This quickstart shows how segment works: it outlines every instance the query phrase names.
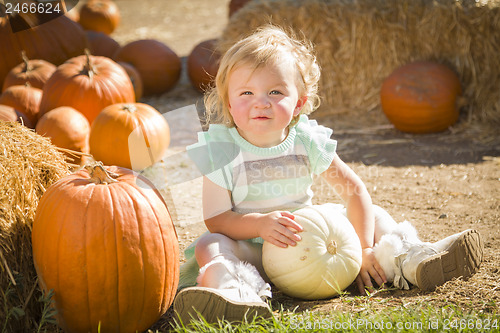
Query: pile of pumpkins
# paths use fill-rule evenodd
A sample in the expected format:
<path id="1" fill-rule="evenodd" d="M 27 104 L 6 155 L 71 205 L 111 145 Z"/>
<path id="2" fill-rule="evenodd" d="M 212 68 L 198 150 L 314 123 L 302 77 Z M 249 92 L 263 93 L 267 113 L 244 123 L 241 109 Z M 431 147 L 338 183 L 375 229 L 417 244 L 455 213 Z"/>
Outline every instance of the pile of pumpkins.
<path id="1" fill-rule="evenodd" d="M 171 90 L 179 80 L 182 68 L 181 61 L 177 54 L 162 42 L 152 39 L 136 40 L 122 46 L 110 36 L 120 23 L 120 13 L 117 5 L 111 0 L 87 0 L 80 8 L 65 8 L 65 1 L 57 1 L 66 13 L 32 29 L 13 32 L 8 16 L 0 18 L 0 45 L 10 51 L 0 54 L 0 84 L 2 91 L 0 98 L 0 119 L 20 122 L 47 137 L 58 147 L 83 153 L 79 155 L 67 152 L 68 160 L 75 164 L 84 163 L 87 153 L 107 165 L 116 165 L 137 170 L 157 162 L 163 157 L 170 142 L 169 126 L 154 107 L 138 102 L 143 96 L 158 95 Z M 196 45 L 187 58 L 187 73 L 194 87 L 202 91 L 209 87 L 217 72 L 220 55 L 217 51 L 217 39 L 210 39 Z M 229 5 L 230 16 L 248 1 L 232 0 Z M 20 12 L 15 19 L 29 22 L 33 19 Z M 128 149 L 140 146 L 131 157 Z M 140 126 L 141 135 L 131 135 Z M 126 140 L 135 139 L 135 145 Z"/>
<path id="2" fill-rule="evenodd" d="M 0 83 L 2 87 L 0 98 L 0 119 L 21 122 L 42 135 L 49 137 L 56 146 L 85 154 L 91 153 L 95 159 L 107 165 L 115 165 L 138 170 L 156 162 L 164 156 L 170 140 L 168 124 L 158 111 L 146 104 L 137 102 L 144 95 L 156 95 L 170 90 L 180 78 L 181 62 L 178 56 L 167 46 L 157 40 L 138 40 L 121 47 L 109 36 L 119 23 L 119 10 L 112 0 L 89 0 L 80 8 L 78 24 L 67 17 L 77 9 L 68 12 L 68 16 L 60 16 L 36 28 L 13 32 L 7 17 L 0 18 L 0 44 L 10 50 L 0 55 L 4 58 L 0 67 Z M 141 162 L 142 155 L 131 162 L 128 146 L 143 145 L 149 151 L 146 162 Z M 78 155 L 68 153 L 68 159 L 76 164 L 82 163 Z M 140 131 L 141 136 L 135 136 L 139 142 L 129 142 L 133 130 Z M 24 19 L 21 13 L 17 19 Z"/>
<path id="3" fill-rule="evenodd" d="M 137 102 L 142 93 L 153 94 L 167 91 L 178 78 L 180 71 L 180 59 L 162 43 L 153 40 L 137 41 L 117 50 L 112 57 L 93 53 L 92 35 L 105 36 L 114 29 L 112 24 L 106 31 L 85 31 L 82 27 L 88 10 L 94 16 L 96 9 L 116 7 L 111 0 L 88 0 L 80 12 L 82 26 L 65 16 L 57 17 L 33 29 L 13 31 L 9 19 L 32 21 L 33 17 L 21 13 L 15 17 L 0 17 L 0 44 L 7 52 L 0 53 L 0 120 L 18 121 L 50 139 L 54 145 L 67 149 L 69 160 L 77 164 L 82 162 L 77 158 L 90 152 L 98 162 L 89 164 L 52 184 L 40 198 L 32 228 L 33 258 L 41 289 L 46 292 L 53 290 L 53 304 L 57 311 L 57 322 L 66 332 L 91 332 L 104 331 L 133 332 L 146 330 L 163 315 L 173 302 L 178 284 L 180 259 L 177 235 L 167 206 L 161 195 L 148 180 L 131 170 L 144 168 L 164 156 L 170 140 L 169 127 L 162 115 L 150 105 Z M 137 151 L 129 155 L 129 147 L 135 147 Z M 156 61 L 147 61 L 146 56 L 154 57 Z M 150 67 L 160 65 L 161 71 Z"/>
<path id="4" fill-rule="evenodd" d="M 132 82 L 123 67 L 106 57 L 87 54 L 70 58 L 58 67 L 41 59 L 31 60 L 27 59 L 9 72 L 3 86 L 3 91 L 0 97 L 1 113 L 0 119 L 9 120 L 17 119 L 40 134 L 49 137 L 55 146 L 83 153 L 91 153 L 96 160 L 102 161 L 107 165 L 118 165 L 123 167 L 132 168 L 130 160 L 129 147 L 135 143 L 128 140 L 133 131 L 140 128 L 143 139 L 147 141 L 148 147 L 154 153 L 154 160 L 149 161 L 149 165 L 154 164 L 165 155 L 170 139 L 169 128 L 166 121 L 157 110 L 146 104 L 137 102 Z M 25 84 L 15 84 L 24 79 Z M 142 169 L 142 164 L 134 169 Z"/>

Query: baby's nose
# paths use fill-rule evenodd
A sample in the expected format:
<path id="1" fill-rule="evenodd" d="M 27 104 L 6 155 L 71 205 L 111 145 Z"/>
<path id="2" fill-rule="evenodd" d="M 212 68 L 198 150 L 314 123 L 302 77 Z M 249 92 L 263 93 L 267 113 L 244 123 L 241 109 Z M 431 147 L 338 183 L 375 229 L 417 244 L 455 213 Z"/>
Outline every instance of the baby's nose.
<path id="1" fill-rule="evenodd" d="M 272 105 L 267 97 L 268 96 L 263 96 L 265 97 L 259 97 L 256 102 L 256 107 L 261 108 L 268 108 Z"/>

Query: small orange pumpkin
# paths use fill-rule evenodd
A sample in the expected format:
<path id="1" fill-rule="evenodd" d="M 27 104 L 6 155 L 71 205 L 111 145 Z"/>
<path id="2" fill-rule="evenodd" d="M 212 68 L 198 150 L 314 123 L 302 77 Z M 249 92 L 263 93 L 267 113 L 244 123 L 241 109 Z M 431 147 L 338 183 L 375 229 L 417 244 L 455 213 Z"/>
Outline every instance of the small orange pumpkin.
<path id="1" fill-rule="evenodd" d="M 134 41 L 122 46 L 114 56 L 114 60 L 118 62 L 122 61 L 132 64 L 139 72 L 143 82 L 144 90 L 144 96 L 161 94 L 173 88 L 180 78 L 181 70 L 181 61 L 177 54 L 166 45 L 159 41 L 151 39 Z"/>
<path id="2" fill-rule="evenodd" d="M 120 47 L 118 42 L 108 35 L 101 32 L 94 31 L 90 30 L 86 30 L 86 35 L 89 42 L 90 49 L 90 53 L 95 56 L 104 56 L 110 58 L 115 54 Z"/>
<path id="3" fill-rule="evenodd" d="M 160 112 L 147 104 L 139 103 L 118 103 L 104 108 L 91 125 L 90 138 L 90 151 L 96 160 L 102 161 L 105 165 L 116 165 L 135 170 L 141 170 L 157 162 L 165 156 L 170 142 L 170 130 L 167 122 Z"/>
<path id="4" fill-rule="evenodd" d="M 67 332 L 143 332 L 156 322 L 172 303 L 177 288 L 179 275 L 179 249 L 177 235 L 167 207 L 160 194 L 147 179 L 124 168 L 103 166 L 99 164 L 94 164 L 61 179 L 49 187 L 40 199 L 33 224 L 32 235 L 33 258 L 40 285 L 45 292 L 54 291 L 53 299 L 59 325 Z"/>
<path id="5" fill-rule="evenodd" d="M 79 22 L 84 29 L 102 32 L 109 35 L 116 29 L 120 22 L 121 18 L 119 8 L 114 1 L 104 0 L 89 0 L 80 8 L 79 17 Z"/>
<path id="6" fill-rule="evenodd" d="M 217 73 L 220 59 L 220 54 L 217 50 L 217 39 L 210 39 L 197 44 L 193 49 L 187 59 L 187 65 L 188 75 L 194 87 L 203 92 L 205 90 L 211 85 Z"/>
<path id="7" fill-rule="evenodd" d="M 1 104 L 0 105 L 0 120 L 8 121 L 10 122 L 14 122 L 18 121 L 18 115 L 13 107 Z"/>
<path id="8" fill-rule="evenodd" d="M 89 141 L 90 125 L 86 117 L 81 113 L 71 107 L 63 106 L 54 109 L 44 114 L 38 121 L 35 129 L 38 134 L 50 138 L 52 144 L 62 148 L 89 154 Z M 81 159 L 73 154 L 67 153 L 67 160 L 71 163 L 80 164 Z"/>
<path id="9" fill-rule="evenodd" d="M 50 77 L 56 69 L 55 65 L 41 59 L 28 59 L 24 51 L 23 50 L 22 55 L 23 62 L 11 69 L 5 79 L 2 90 L 5 91 L 9 87 L 15 85 L 24 85 L 27 81 L 32 87 L 42 89 L 45 83 Z"/>
<path id="10" fill-rule="evenodd" d="M 240 9 L 246 5 L 250 0 L 230 0 L 229 5 L 229 17 L 230 17 Z"/>
<path id="11" fill-rule="evenodd" d="M 461 86 L 458 76 L 447 66 L 436 62 L 426 61 L 419 61 L 399 67 L 384 80 L 381 89 L 381 106 L 384 113 L 396 128 L 404 132 L 417 133 L 427 133 L 444 131 L 456 122 L 459 116 L 458 98 L 461 94 Z"/>
<path id="12" fill-rule="evenodd" d="M 16 121 L 30 128 L 34 128 L 34 124 L 30 123 L 29 119 L 23 114 L 17 110 L 10 106 L 0 104 L 0 120 L 8 121 L 12 122 L 16 122 Z"/>
<path id="13" fill-rule="evenodd" d="M 19 111 L 27 117 L 28 121 L 25 125 L 35 126 L 38 118 L 42 96 L 42 90 L 37 88 L 31 87 L 29 83 L 24 84 L 26 85 L 17 85 L 8 87 L 0 96 L 0 104 L 8 105 Z"/>
<path id="14" fill-rule="evenodd" d="M 59 106 L 70 106 L 74 108 L 85 115 L 91 124 L 92 122 L 102 109 L 109 105 L 122 102 L 129 103 L 135 102 L 135 96 L 133 86 L 131 81 L 124 69 L 112 60 L 108 58 L 99 56 L 92 56 L 88 54 L 70 59 L 58 67 L 54 73 L 44 86 L 42 100 L 40 106 L 40 116 Z"/>

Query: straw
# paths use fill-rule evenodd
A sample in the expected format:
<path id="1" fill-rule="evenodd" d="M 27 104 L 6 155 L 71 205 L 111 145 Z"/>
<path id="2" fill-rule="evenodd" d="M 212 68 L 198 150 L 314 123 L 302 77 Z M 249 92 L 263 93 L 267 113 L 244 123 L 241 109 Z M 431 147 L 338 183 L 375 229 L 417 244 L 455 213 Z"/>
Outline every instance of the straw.
<path id="1" fill-rule="evenodd" d="M 37 283 L 37 278 L 32 258 L 31 237 L 31 230 L 37 206 L 40 198 L 47 188 L 58 179 L 70 172 L 70 166 L 65 161 L 64 154 L 60 152 L 50 143 L 49 139 L 43 137 L 19 123 L 0 121 L 0 272 L 0 291 L 6 306 L 0 307 L 0 318 L 7 318 L 5 311 L 16 307 L 24 310 L 24 316 L 19 320 L 12 319 L 8 321 L 6 329 L 10 332 L 35 331 L 35 325 L 41 313 L 42 305 L 34 301 L 39 297 L 33 297 L 34 289 L 38 294 Z M 6 291 L 10 289 L 14 289 L 14 293 Z"/>

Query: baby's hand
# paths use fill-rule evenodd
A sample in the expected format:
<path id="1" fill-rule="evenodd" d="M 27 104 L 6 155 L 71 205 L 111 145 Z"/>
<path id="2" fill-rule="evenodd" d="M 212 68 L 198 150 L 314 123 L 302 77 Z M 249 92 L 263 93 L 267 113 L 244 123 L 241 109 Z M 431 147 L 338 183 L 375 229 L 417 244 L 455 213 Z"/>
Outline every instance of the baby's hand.
<path id="1" fill-rule="evenodd" d="M 362 254 L 362 266 L 360 271 L 356 279 L 356 282 L 359 290 L 362 295 L 366 295 L 365 288 L 372 293 L 373 289 L 373 285 L 371 279 L 375 280 L 376 283 L 380 286 L 385 283 L 387 283 L 387 279 L 383 270 L 376 259 L 372 248 L 364 248 Z"/>
<path id="2" fill-rule="evenodd" d="M 294 221 L 295 216 L 289 212 L 283 211 L 276 211 L 266 214 L 262 214 L 259 218 L 259 235 L 265 240 L 277 246 L 285 248 L 289 245 L 295 246 L 297 241 L 301 241 L 301 237 L 293 231 L 300 232 L 304 230 L 298 223 Z"/>

